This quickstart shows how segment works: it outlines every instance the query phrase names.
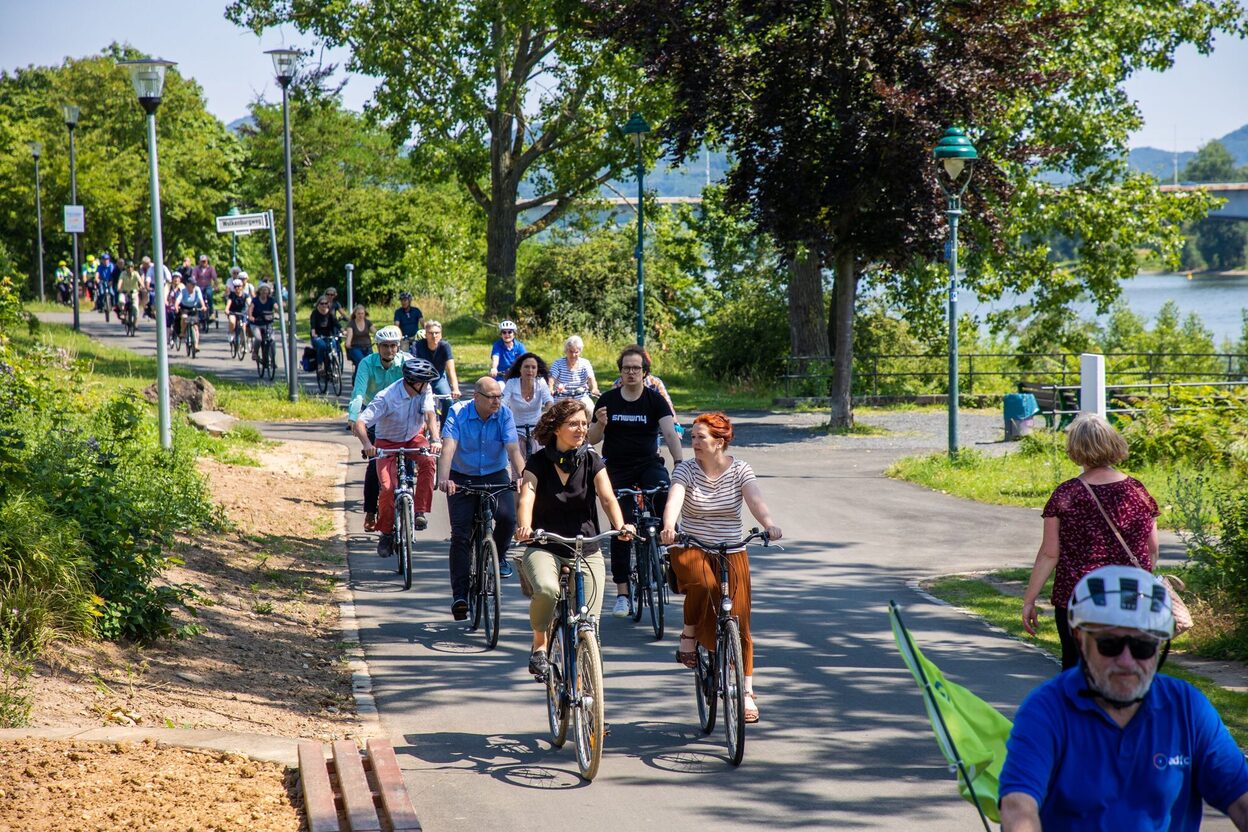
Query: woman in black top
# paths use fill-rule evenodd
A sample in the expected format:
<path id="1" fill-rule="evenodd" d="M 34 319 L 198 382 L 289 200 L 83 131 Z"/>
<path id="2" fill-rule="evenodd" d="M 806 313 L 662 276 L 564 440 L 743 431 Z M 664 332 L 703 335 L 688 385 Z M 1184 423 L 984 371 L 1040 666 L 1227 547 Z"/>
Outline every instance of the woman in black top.
<path id="1" fill-rule="evenodd" d="M 323 294 L 318 300 L 310 319 L 312 345 L 315 350 L 316 361 L 318 365 L 325 360 L 331 345 L 330 339 L 338 335 L 340 331 L 338 318 L 332 308 L 330 299 Z M 310 369 L 315 371 L 315 366 Z"/>
<path id="2" fill-rule="evenodd" d="M 624 531 L 626 540 L 636 529 L 625 522 L 603 463 L 591 446 L 584 444 L 589 422 L 579 400 L 561 400 L 550 407 L 540 418 L 533 435 L 544 447 L 530 456 L 523 475 L 517 517 L 516 540 L 527 541 L 538 528 L 567 537 L 597 535 L 599 530 L 595 499 L 600 503 L 613 528 Z M 550 542 L 530 545 L 521 561 L 521 577 L 531 592 L 530 619 L 533 632 L 533 643 L 529 671 L 543 680 L 548 670 L 547 639 L 559 593 L 559 567 L 569 562 L 572 553 L 565 544 Z M 591 577 L 586 583 L 586 603 L 591 615 L 597 618 L 601 611 L 605 574 L 603 556 L 597 544 L 588 544 L 583 551 Z"/>

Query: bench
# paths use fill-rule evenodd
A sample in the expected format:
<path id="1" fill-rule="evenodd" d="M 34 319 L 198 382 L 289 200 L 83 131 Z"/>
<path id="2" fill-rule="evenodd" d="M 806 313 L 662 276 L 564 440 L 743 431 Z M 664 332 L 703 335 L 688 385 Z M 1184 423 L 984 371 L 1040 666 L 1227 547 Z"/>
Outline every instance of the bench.
<path id="1" fill-rule="evenodd" d="M 1017 393 L 1031 393 L 1035 398 L 1040 414 L 1044 417 L 1047 429 L 1064 429 L 1073 419 L 1074 413 L 1063 413 L 1059 411 L 1075 411 L 1079 408 L 1078 395 L 1076 391 L 1062 389 L 1056 385 L 1039 382 L 1019 381 Z"/>
<path id="2" fill-rule="evenodd" d="M 369 739 L 363 752 L 350 740 L 336 741 L 330 746 L 315 742 L 303 742 L 298 745 L 300 780 L 308 832 L 380 832 L 383 818 L 394 832 L 420 832 L 421 827 L 406 789 L 391 743 L 384 739 Z"/>

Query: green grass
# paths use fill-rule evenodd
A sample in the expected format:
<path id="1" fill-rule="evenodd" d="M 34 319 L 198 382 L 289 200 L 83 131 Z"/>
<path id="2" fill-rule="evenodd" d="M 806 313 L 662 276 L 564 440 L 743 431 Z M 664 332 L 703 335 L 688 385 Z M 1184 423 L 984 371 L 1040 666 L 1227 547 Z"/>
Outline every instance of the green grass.
<path id="1" fill-rule="evenodd" d="M 140 391 L 155 382 L 157 371 L 155 358 L 138 355 L 125 348 L 102 344 L 66 325 L 41 323 L 35 336 L 19 333 L 14 337 L 20 347 L 30 347 L 37 341 L 53 349 L 62 349 L 78 361 L 84 372 L 82 395 L 102 402 L 120 387 Z M 211 373 L 197 373 L 185 367 L 170 365 L 170 373 L 189 378 L 202 375 L 215 385 L 219 407 L 237 418 L 248 421 L 316 420 L 339 417 L 341 411 L 333 402 L 304 395 L 294 404 L 286 399 L 286 386 L 253 384 L 223 379 Z"/>
<path id="2" fill-rule="evenodd" d="M 979 617 L 1028 643 L 1035 645 L 1055 656 L 1060 657 L 1061 650 L 1056 628 L 1050 620 L 1042 620 L 1038 636 L 1031 636 L 1023 630 L 1020 613 L 1021 600 L 1000 590 L 981 579 L 970 577 L 949 577 L 938 579 L 926 588 L 931 594 Z M 1202 691 L 1210 700 L 1241 747 L 1248 746 L 1248 694 L 1227 690 L 1208 679 L 1168 664 L 1164 671 L 1167 675 L 1187 681 Z M 1026 578 L 1031 570 L 1019 569 L 995 573 L 997 577 L 1009 579 Z"/>

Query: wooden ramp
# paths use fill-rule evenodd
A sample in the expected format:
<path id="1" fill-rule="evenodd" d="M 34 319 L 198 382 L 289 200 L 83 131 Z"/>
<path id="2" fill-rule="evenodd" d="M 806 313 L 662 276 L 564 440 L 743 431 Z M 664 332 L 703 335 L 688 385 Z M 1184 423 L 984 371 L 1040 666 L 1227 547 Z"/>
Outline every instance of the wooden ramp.
<path id="1" fill-rule="evenodd" d="M 329 745 L 313 742 L 301 743 L 298 747 L 301 786 L 309 832 L 420 832 L 421 828 L 405 786 L 391 743 L 385 739 L 369 739 L 363 752 L 350 740 L 338 741 Z"/>

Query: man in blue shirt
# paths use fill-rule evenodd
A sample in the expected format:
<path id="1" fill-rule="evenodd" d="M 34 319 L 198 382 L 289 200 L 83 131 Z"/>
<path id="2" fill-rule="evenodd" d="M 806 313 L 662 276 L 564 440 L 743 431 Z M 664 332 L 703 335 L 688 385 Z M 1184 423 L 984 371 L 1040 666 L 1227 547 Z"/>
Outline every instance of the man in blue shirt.
<path id="1" fill-rule="evenodd" d="M 520 451 L 515 423 L 510 410 L 501 406 L 502 390 L 498 382 L 487 376 L 475 382 L 473 399 L 453 404 L 442 429 L 443 449 L 438 465 L 439 487 L 447 493 L 451 527 L 450 570 L 453 600 L 452 613 L 456 620 L 464 620 L 468 611 L 470 541 L 477 497 L 457 493 L 458 486 L 464 483 L 502 485 L 516 482 L 523 473 L 525 463 Z M 516 527 L 515 492 L 505 491 L 498 494 L 494 511 L 495 525 L 493 536 L 499 555 L 500 576 L 506 578 L 512 574 L 511 564 L 504 556 Z"/>
<path id="2" fill-rule="evenodd" d="M 1174 622 L 1168 589 L 1151 574 L 1134 566 L 1105 566 L 1091 572 L 1078 582 L 1068 607 L 1069 622 L 1081 654 L 1080 664 L 1035 689 L 1018 708 L 999 785 L 1002 832 L 1029 832 L 1042 830 L 1198 830 L 1204 801 L 1229 815 L 1238 830 L 1248 830 L 1248 762 L 1208 700 L 1188 683 L 1155 673 L 1159 666 L 1158 649 L 1173 636 Z"/>
<path id="3" fill-rule="evenodd" d="M 417 338 L 424 312 L 412 304 L 412 296 L 410 292 L 405 291 L 400 294 L 400 307 L 394 311 L 394 325 L 400 328 L 403 335 L 403 341 L 402 348 L 406 351 L 410 350 L 411 346 Z"/>
<path id="4" fill-rule="evenodd" d="M 96 302 L 96 311 L 103 311 L 106 307 L 111 308 L 115 303 L 116 297 L 114 281 L 118 271 L 116 265 L 112 263 L 110 252 L 105 251 L 101 254 L 96 273 L 98 287 Z"/>

